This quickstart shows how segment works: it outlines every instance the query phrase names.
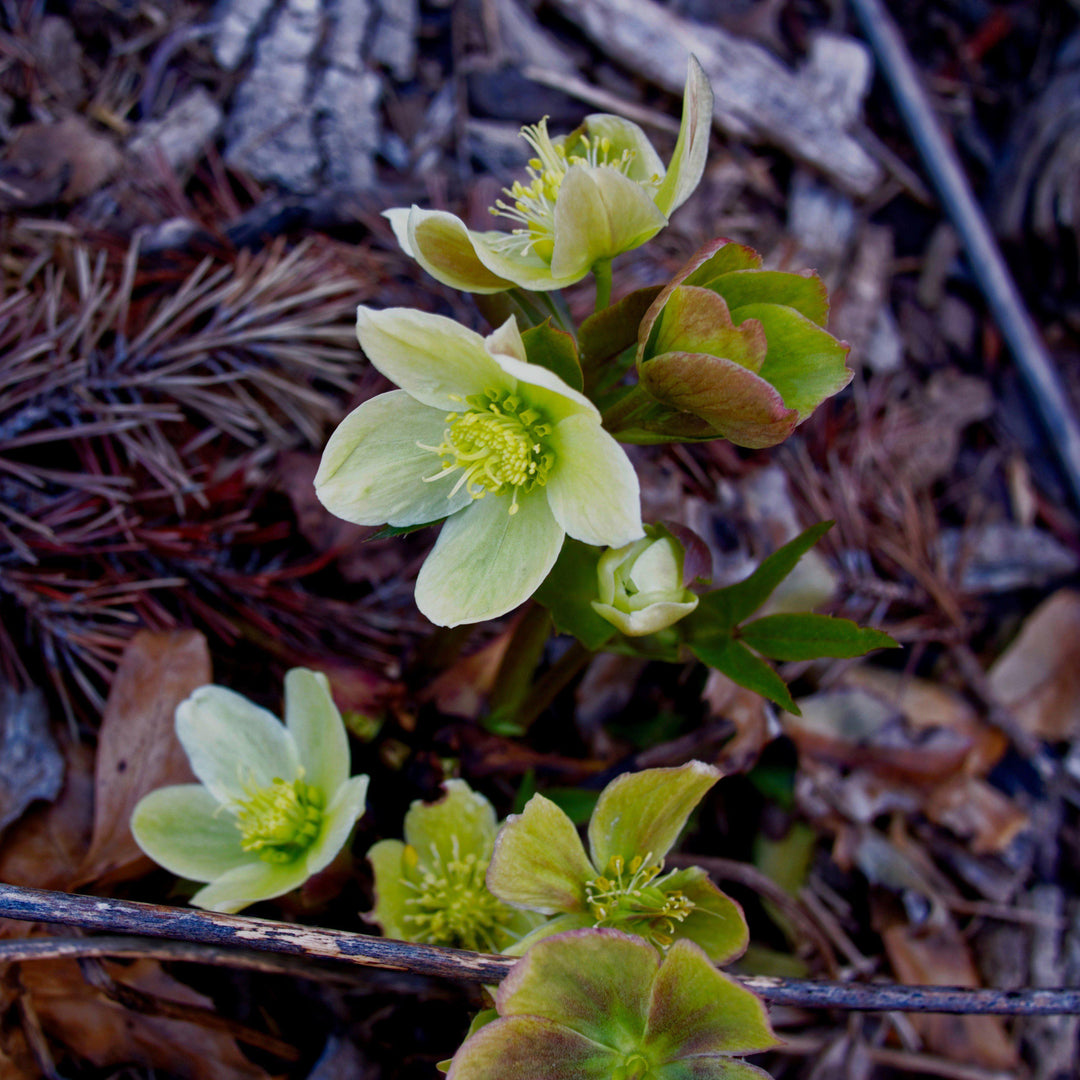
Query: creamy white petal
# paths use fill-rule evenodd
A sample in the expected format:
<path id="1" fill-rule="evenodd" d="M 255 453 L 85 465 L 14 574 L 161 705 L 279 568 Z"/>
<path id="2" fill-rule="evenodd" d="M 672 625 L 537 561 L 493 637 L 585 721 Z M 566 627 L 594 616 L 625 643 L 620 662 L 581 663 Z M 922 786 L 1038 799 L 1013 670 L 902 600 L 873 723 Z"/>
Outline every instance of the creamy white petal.
<path id="1" fill-rule="evenodd" d="M 621 446 L 590 417 L 583 415 L 569 416 L 557 424 L 549 440 L 555 455 L 555 461 L 545 489 L 556 519 L 568 535 L 586 543 L 620 548 L 645 535 L 641 520 L 639 482 L 632 464 Z"/>
<path id="2" fill-rule="evenodd" d="M 373 309 L 362 306 L 357 311 L 357 335 L 364 352 L 379 371 L 422 404 L 445 411 L 457 410 L 466 396 L 505 386 L 505 377 L 485 348 L 483 337 L 452 319 L 410 308 Z"/>
<path id="3" fill-rule="evenodd" d="M 315 480 L 316 494 L 325 507 L 337 516 L 357 524 L 407 526 L 441 519 L 467 505 L 471 498 L 464 489 L 452 495 L 454 482 L 452 474 L 440 475 L 440 457 L 428 448 L 442 443 L 447 413 L 420 403 L 404 391 L 394 391 L 372 398 L 350 413 L 333 433 L 325 449 Z"/>
<path id="4" fill-rule="evenodd" d="M 420 611 L 435 624 L 448 627 L 499 617 L 528 599 L 551 570 L 565 537 L 547 504 L 543 488 L 518 498 L 518 512 L 510 514 L 511 498 L 487 495 L 447 521 L 435 546 L 418 575 L 415 598 Z"/>

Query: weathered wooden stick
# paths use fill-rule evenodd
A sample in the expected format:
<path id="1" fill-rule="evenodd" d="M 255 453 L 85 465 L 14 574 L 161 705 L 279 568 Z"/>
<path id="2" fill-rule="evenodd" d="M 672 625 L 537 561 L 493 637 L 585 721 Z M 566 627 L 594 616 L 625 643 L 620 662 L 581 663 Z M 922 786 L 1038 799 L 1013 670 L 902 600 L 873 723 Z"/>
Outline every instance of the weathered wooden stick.
<path id="1" fill-rule="evenodd" d="M 349 964 L 487 983 L 499 983 L 516 961 L 512 958 L 385 939 L 350 932 L 106 898 L 46 891 L 0 884 L 0 917 L 167 938 L 216 946 L 208 956 L 172 953 L 166 958 L 225 964 L 224 947 L 339 961 Z M 744 975 L 739 981 L 771 1004 L 868 1011 L 903 1011 L 1029 1015 L 1080 1014 L 1080 988 L 1003 990 L 823 982 Z M 129 939 L 112 939 L 115 955 L 101 938 L 0 941 L 0 963 L 60 956 L 136 955 L 140 946 Z M 238 952 L 237 966 L 252 967 L 250 953 Z"/>

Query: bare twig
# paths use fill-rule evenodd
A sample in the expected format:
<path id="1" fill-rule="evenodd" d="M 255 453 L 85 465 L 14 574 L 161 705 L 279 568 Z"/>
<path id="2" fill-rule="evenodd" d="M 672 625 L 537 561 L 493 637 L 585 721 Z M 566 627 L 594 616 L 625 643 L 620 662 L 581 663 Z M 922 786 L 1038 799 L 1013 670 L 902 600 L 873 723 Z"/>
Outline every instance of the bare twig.
<path id="1" fill-rule="evenodd" d="M 1080 425 L 1071 411 L 1059 377 L 974 196 L 957 155 L 942 132 L 903 39 L 882 0 L 851 0 L 851 4 L 895 97 L 933 185 L 966 250 L 970 268 L 1009 347 L 1058 457 L 1074 500 L 1080 505 Z"/>
<path id="2" fill-rule="evenodd" d="M 488 983 L 499 983 L 517 960 L 513 958 L 397 941 L 342 931 L 105 898 L 46 891 L 0 884 L 0 917 L 167 938 L 265 952 L 333 960 L 351 964 Z M 1080 1014 L 1080 989 L 976 990 L 950 987 L 828 983 L 747 975 L 739 980 L 771 1004 L 869 1011 L 903 1011 L 1029 1015 Z"/>

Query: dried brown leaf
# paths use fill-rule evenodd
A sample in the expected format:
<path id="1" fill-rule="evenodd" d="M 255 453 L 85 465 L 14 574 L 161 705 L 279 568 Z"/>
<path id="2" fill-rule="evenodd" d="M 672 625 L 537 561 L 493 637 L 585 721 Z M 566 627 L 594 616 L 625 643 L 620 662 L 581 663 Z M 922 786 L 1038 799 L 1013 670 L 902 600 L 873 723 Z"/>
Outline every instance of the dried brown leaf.
<path id="1" fill-rule="evenodd" d="M 953 922 L 948 920 L 926 930 L 903 924 L 896 924 L 885 929 L 882 936 L 889 959 L 899 981 L 908 985 L 926 985 L 978 987 L 981 982 L 970 948 Z M 977 1064 L 990 1069 L 1009 1069 L 1018 1066 L 1017 1049 L 1001 1018 L 993 1016 L 918 1014 L 910 1018 L 930 1049 L 955 1061 Z"/>
<path id="2" fill-rule="evenodd" d="M 1013 716 L 1020 727 L 1030 735 L 1050 741 L 1068 740 L 1080 734 L 1080 592 L 1063 589 L 1048 597 L 1025 621 L 1018 636 L 992 666 L 989 673 L 989 685 L 993 695 Z"/>
<path id="3" fill-rule="evenodd" d="M 56 960 L 23 965 L 20 977 L 44 1029 L 78 1056 L 100 1067 L 133 1063 L 164 1070 L 171 1076 L 194 1080 L 266 1080 L 267 1074 L 244 1057 L 232 1036 L 185 1021 L 141 1014 L 116 1003 L 85 982 L 76 961 Z M 128 967 L 106 962 L 105 967 L 114 980 L 156 997 L 204 1008 L 212 1008 L 212 1001 L 166 974 L 156 961 L 140 960 Z"/>
<path id="4" fill-rule="evenodd" d="M 205 638 L 195 630 L 166 632 L 139 631 L 126 648 L 110 692 L 100 730 L 95 775 L 95 808 L 92 840 L 74 883 L 123 880 L 146 871 L 147 861 L 131 835 L 129 821 L 136 802 L 153 789 L 194 779 L 174 729 L 175 708 L 197 688 L 212 681 L 211 661 Z"/>
<path id="5" fill-rule="evenodd" d="M 978 855 L 1002 852 L 1029 824 L 1029 816 L 999 790 L 979 778 L 964 777 L 936 789 L 927 800 L 923 808 L 928 817 L 963 838 L 969 839 L 972 853 Z"/>

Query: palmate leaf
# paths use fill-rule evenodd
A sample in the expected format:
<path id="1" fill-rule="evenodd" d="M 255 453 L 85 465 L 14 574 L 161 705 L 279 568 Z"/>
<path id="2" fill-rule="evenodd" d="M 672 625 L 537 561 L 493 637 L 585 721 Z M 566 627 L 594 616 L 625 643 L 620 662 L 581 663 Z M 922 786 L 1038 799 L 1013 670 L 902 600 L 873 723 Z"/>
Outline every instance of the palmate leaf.
<path id="1" fill-rule="evenodd" d="M 815 659 L 820 657 L 847 658 L 856 657 L 878 648 L 898 647 L 898 643 L 889 635 L 876 629 L 861 627 L 849 619 L 811 613 L 790 613 L 767 616 L 741 626 L 738 632 L 742 641 L 764 656 L 783 661 L 795 661 Z"/>

